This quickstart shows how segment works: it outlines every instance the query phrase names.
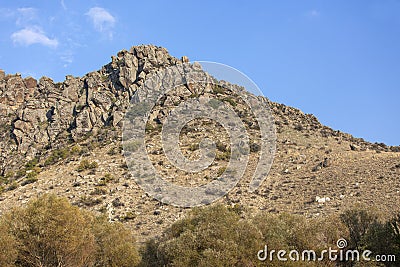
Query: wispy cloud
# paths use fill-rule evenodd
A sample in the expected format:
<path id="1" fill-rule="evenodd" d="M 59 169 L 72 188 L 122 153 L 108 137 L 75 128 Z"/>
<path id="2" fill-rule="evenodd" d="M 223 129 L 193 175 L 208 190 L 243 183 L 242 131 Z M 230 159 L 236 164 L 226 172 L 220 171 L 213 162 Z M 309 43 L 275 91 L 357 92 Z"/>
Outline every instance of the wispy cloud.
<path id="1" fill-rule="evenodd" d="M 18 8 L 17 11 L 17 16 L 16 25 L 19 26 L 25 26 L 33 21 L 37 19 L 37 9 L 30 7 L 26 7 L 24 8 Z"/>
<path id="2" fill-rule="evenodd" d="M 116 22 L 116 21 L 115 17 L 110 14 L 106 9 L 99 7 L 94 7 L 89 9 L 89 11 L 84 15 L 87 15 L 91 20 L 96 31 L 107 34 L 110 39 L 112 39 L 112 30 Z"/>
<path id="3" fill-rule="evenodd" d="M 60 2 L 63 9 L 66 10 L 67 10 L 67 7 L 64 0 L 60 0 L 62 1 Z"/>
<path id="4" fill-rule="evenodd" d="M 43 31 L 43 30 L 38 27 L 27 27 L 25 28 L 15 32 L 11 35 L 11 38 L 14 44 L 22 45 L 25 46 L 29 46 L 33 44 L 39 44 L 52 48 L 56 48 L 59 44 L 56 38 L 52 39 L 47 36 L 46 35 Z"/>
<path id="5" fill-rule="evenodd" d="M 311 18 L 319 17 L 321 14 L 318 10 L 314 9 L 312 10 L 311 10 L 307 12 L 307 16 Z"/>
<path id="6" fill-rule="evenodd" d="M 74 54 L 72 50 L 68 50 L 64 51 L 60 56 L 60 59 L 64 62 L 63 67 L 65 68 L 69 66 L 69 65 L 73 63 L 74 58 Z"/>
<path id="7" fill-rule="evenodd" d="M 15 13 L 14 10 L 8 9 L 10 8 L 0 8 L 0 20 L 7 20 L 14 17 Z"/>

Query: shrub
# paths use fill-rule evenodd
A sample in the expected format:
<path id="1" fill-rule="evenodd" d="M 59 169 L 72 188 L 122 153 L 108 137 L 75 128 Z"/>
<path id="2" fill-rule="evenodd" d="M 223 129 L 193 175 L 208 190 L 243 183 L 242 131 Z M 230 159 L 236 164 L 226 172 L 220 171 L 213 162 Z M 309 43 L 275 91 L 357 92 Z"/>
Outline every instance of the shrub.
<path id="1" fill-rule="evenodd" d="M 26 174 L 26 169 L 24 168 L 20 169 L 15 173 L 15 178 L 18 179 L 24 177 Z"/>
<path id="2" fill-rule="evenodd" d="M 348 228 L 349 234 L 349 247 L 351 248 L 360 249 L 364 248 L 365 244 L 363 238 L 367 233 L 372 225 L 377 224 L 378 220 L 377 216 L 363 209 L 358 208 L 354 208 L 344 212 L 340 216 L 342 223 Z"/>
<path id="3" fill-rule="evenodd" d="M 126 267 L 137 266 L 140 261 L 140 257 L 135 245 L 135 240 L 130 231 L 125 228 L 122 224 L 117 222 L 111 223 L 107 223 L 105 217 L 100 217 L 95 222 L 93 230 L 98 248 L 96 255 L 96 266 Z"/>
<path id="4" fill-rule="evenodd" d="M 362 239 L 364 243 L 366 248 L 372 251 L 373 255 L 395 255 L 396 259 L 400 259 L 400 234 L 399 230 L 400 222 L 400 214 L 398 216 L 388 221 L 384 222 L 378 222 L 376 221 L 371 224 L 368 231 Z M 389 266 L 393 266 L 393 262 L 387 262 L 386 265 Z"/>
<path id="5" fill-rule="evenodd" d="M 107 190 L 106 189 L 102 189 L 102 188 L 97 187 L 89 194 L 92 195 L 103 195 L 107 194 Z"/>
<path id="6" fill-rule="evenodd" d="M 102 203 L 102 199 L 98 198 L 94 198 L 86 196 L 82 196 L 79 201 L 78 204 L 79 205 L 87 206 L 88 207 L 92 207 L 98 205 Z"/>
<path id="7" fill-rule="evenodd" d="M 0 176 L 0 185 L 8 184 L 9 183 L 9 179 L 8 178 L 4 176 Z"/>
<path id="8" fill-rule="evenodd" d="M 52 165 L 56 163 L 61 160 L 65 159 L 70 156 L 70 152 L 68 148 L 64 148 L 62 149 L 58 149 L 54 150 L 50 156 L 46 159 L 43 165 L 46 166 Z"/>
<path id="9" fill-rule="evenodd" d="M 261 231 L 263 238 L 263 242 L 267 247 L 269 252 L 273 250 L 282 250 L 289 251 L 295 249 L 301 253 L 304 250 L 313 250 L 317 253 L 328 247 L 325 242 L 319 242 L 315 237 L 318 235 L 319 229 L 314 227 L 313 223 L 302 216 L 289 214 L 285 213 L 281 214 L 263 213 L 253 218 L 253 224 Z M 283 262 L 278 260 L 275 254 L 272 261 L 268 261 L 268 266 L 302 266 L 299 262 L 293 261 L 288 261 L 283 264 Z M 318 266 L 315 262 L 311 261 L 312 262 L 307 262 L 307 266 Z M 324 266 L 328 266 L 333 263 L 324 262 Z"/>
<path id="10" fill-rule="evenodd" d="M 37 158 L 35 158 L 27 162 L 25 166 L 27 170 L 30 170 L 34 168 L 38 165 L 39 161 L 39 159 Z"/>
<path id="11" fill-rule="evenodd" d="M 7 188 L 6 190 L 9 191 L 16 190 L 14 189 L 18 188 L 19 185 L 18 184 L 16 181 L 13 181 Z"/>
<path id="12" fill-rule="evenodd" d="M 26 178 L 21 184 L 22 186 L 36 182 L 38 180 L 37 177 L 41 170 L 39 167 L 33 167 L 33 168 L 27 171 L 26 172 Z"/>
<path id="13" fill-rule="evenodd" d="M 187 218 L 173 224 L 165 233 L 165 236 L 158 244 L 153 241 L 147 243 L 143 258 L 143 265 L 149 266 L 252 266 L 257 263 L 257 251 L 263 246 L 261 242 L 261 236 L 258 230 L 247 221 L 242 219 L 236 212 L 232 211 L 221 205 L 210 206 L 210 207 L 193 209 Z"/>
<path id="14" fill-rule="evenodd" d="M 122 153 L 122 148 L 121 146 L 117 146 L 117 147 L 114 146 L 112 147 L 108 150 L 107 154 L 111 156 L 116 155 L 118 155 Z"/>
<path id="15" fill-rule="evenodd" d="M 27 208 L 17 208 L 4 215 L 0 219 L 0 266 L 19 266 L 23 267 L 46 266 L 96 266 L 100 267 L 111 266 L 138 266 L 140 259 L 139 254 L 135 246 L 135 241 L 131 233 L 119 223 L 109 223 L 105 217 L 95 217 L 89 213 L 81 210 L 77 207 L 73 206 L 65 198 L 58 198 L 53 195 L 45 195 L 35 200 L 29 202 Z"/>
<path id="16" fill-rule="evenodd" d="M 188 149 L 190 150 L 188 151 L 195 151 L 199 149 L 199 144 L 197 143 L 194 143 L 190 144 L 190 145 Z"/>
<path id="17" fill-rule="evenodd" d="M 72 147 L 70 152 L 72 153 L 70 154 L 76 155 L 80 155 L 84 152 L 83 151 L 82 147 L 78 144 L 76 145 L 75 145 Z"/>
<path id="18" fill-rule="evenodd" d="M 217 151 L 218 150 L 222 152 L 228 152 L 227 146 L 223 143 L 219 141 L 217 141 L 216 144 Z"/>
<path id="19" fill-rule="evenodd" d="M 234 107 L 238 105 L 237 104 L 233 98 L 227 97 L 229 98 L 224 98 L 223 101 L 227 102 L 232 106 Z"/>
<path id="20" fill-rule="evenodd" d="M 97 168 L 98 167 L 98 163 L 94 161 L 93 162 L 89 162 L 89 161 L 85 159 L 81 161 L 79 167 L 78 165 L 77 171 L 80 172 L 87 170 L 93 170 Z"/>
<path id="21" fill-rule="evenodd" d="M 164 232 L 162 239 L 148 241 L 142 249 L 142 266 L 276 266 L 336 266 L 337 262 L 331 262 L 327 257 L 325 261 L 310 261 L 305 264 L 289 260 L 285 262 L 278 261 L 275 253 L 273 261 L 263 262 L 258 260 L 257 253 L 267 245 L 269 251 L 282 249 L 288 251 L 295 249 L 299 251 L 308 250 L 314 250 L 317 256 L 325 249 L 336 246 L 336 241 L 347 234 L 345 226 L 337 221 L 337 216 L 332 216 L 325 218 L 306 219 L 304 216 L 287 214 L 275 214 L 264 212 L 258 214 L 250 219 L 246 219 L 246 213 L 240 205 L 228 208 L 221 205 L 214 205 L 205 207 L 193 209 L 186 218 L 176 222 Z"/>
<path id="22" fill-rule="evenodd" d="M 220 177 L 226 170 L 226 167 L 222 167 L 218 169 L 216 175 L 218 176 L 216 177 Z"/>
<path id="23" fill-rule="evenodd" d="M 31 177 L 27 177 L 21 184 L 21 186 L 24 186 L 29 184 L 34 183 L 38 180 L 36 177 L 37 176 L 29 176 Z"/>
<path id="24" fill-rule="evenodd" d="M 8 267 L 9 266 L 14 266 L 14 263 L 17 257 L 17 243 L 13 235 L 9 233 L 9 230 L 4 220 L 0 220 L 0 249 L 1 247 L 0 256 L 0 266 Z"/>
<path id="25" fill-rule="evenodd" d="M 230 159 L 231 155 L 230 151 L 225 151 L 227 152 L 217 152 L 215 158 L 216 160 L 220 160 L 227 161 Z"/>
<path id="26" fill-rule="evenodd" d="M 225 93 L 225 89 L 222 87 L 218 85 L 214 85 L 212 89 L 214 94 L 223 94 Z"/>
<path id="27" fill-rule="evenodd" d="M 110 173 L 106 173 L 102 178 L 100 178 L 97 184 L 97 186 L 105 186 L 109 183 L 111 182 L 115 182 L 117 181 Z"/>
<path id="28" fill-rule="evenodd" d="M 29 203 L 26 209 L 18 208 L 4 216 L 5 223 L 13 237 L 17 240 L 18 244 L 17 261 L 19 266 L 86 266 L 94 261 L 93 256 L 95 249 L 94 237 L 90 230 L 90 220 L 88 216 L 77 208 L 70 205 L 67 200 L 54 197 L 47 195 Z"/>

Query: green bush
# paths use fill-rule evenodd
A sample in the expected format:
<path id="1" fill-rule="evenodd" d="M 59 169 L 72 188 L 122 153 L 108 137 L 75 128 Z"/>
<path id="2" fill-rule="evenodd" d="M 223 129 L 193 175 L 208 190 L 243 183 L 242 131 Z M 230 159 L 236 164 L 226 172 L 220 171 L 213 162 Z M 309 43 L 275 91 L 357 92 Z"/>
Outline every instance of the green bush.
<path id="1" fill-rule="evenodd" d="M 34 168 L 38 165 L 39 161 L 39 159 L 37 158 L 35 158 L 31 160 L 26 163 L 25 166 L 27 170 L 30 170 Z"/>
<path id="2" fill-rule="evenodd" d="M 378 224 L 378 217 L 370 212 L 363 209 L 357 208 L 352 208 L 354 209 L 347 210 L 340 215 L 341 220 L 346 227 L 348 228 L 349 232 L 349 247 L 355 249 L 361 249 L 365 248 L 365 242 L 364 238 L 368 232 L 371 226 Z"/>
<path id="3" fill-rule="evenodd" d="M 80 172 L 87 170 L 94 170 L 98 167 L 98 163 L 94 161 L 93 162 L 89 162 L 89 161 L 85 159 L 81 161 L 79 167 L 78 165 L 77 171 Z"/>
<path id="4" fill-rule="evenodd" d="M 14 262 L 16 261 L 17 257 L 17 244 L 16 240 L 13 235 L 9 232 L 8 226 L 4 223 L 6 222 L 2 220 L 0 222 L 0 249 L 1 247 L 0 254 L 0 266 L 9 267 L 14 266 Z"/>
<path id="5" fill-rule="evenodd" d="M 61 149 L 58 149 L 54 150 L 50 156 L 46 159 L 43 165 L 46 166 L 52 165 L 56 163 L 61 160 L 68 158 L 71 154 L 69 150 L 69 148 L 65 148 Z"/>
<path id="6" fill-rule="evenodd" d="M 10 184 L 6 189 L 7 191 L 11 191 L 16 189 L 16 187 L 17 189 L 19 185 L 17 185 L 19 184 L 15 181 L 11 182 Z"/>
<path id="7" fill-rule="evenodd" d="M 263 247 L 261 235 L 253 225 L 247 221 L 242 219 L 236 212 L 232 211 L 221 205 L 210 206 L 210 207 L 193 209 L 187 218 L 173 224 L 165 233 L 165 237 L 158 243 L 151 241 L 147 243 L 143 258 L 143 266 L 149 266 L 252 266 L 257 263 L 257 251 Z"/>
<path id="8" fill-rule="evenodd" d="M 214 94 L 224 94 L 226 93 L 226 89 L 218 85 L 214 85 L 212 89 Z"/>
<path id="9" fill-rule="evenodd" d="M 376 221 L 372 223 L 369 227 L 368 231 L 362 238 L 365 248 L 373 252 L 373 256 L 380 255 L 394 255 L 398 261 L 400 258 L 400 213 L 398 216 L 386 222 L 380 222 Z M 393 262 L 387 262 L 386 265 L 389 266 L 395 266 Z"/>
<path id="10" fill-rule="evenodd" d="M 0 185 L 4 185 L 9 183 L 9 179 L 8 178 L 4 176 L 0 176 Z"/>
<path id="11" fill-rule="evenodd" d="M 102 199 L 100 198 L 95 198 L 88 196 L 82 196 L 79 201 L 78 204 L 88 207 L 92 207 L 98 205 L 102 203 Z"/>
<path id="12" fill-rule="evenodd" d="M 147 241 L 139 254 L 131 231 L 127 230 L 120 222 L 109 223 L 105 217 L 95 217 L 90 213 L 70 204 L 66 199 L 50 195 L 46 195 L 28 203 L 27 208 L 16 208 L 0 218 L 0 266 L 19 266 L 23 267 L 44 266 L 155 266 L 308 266 L 380 266 L 373 262 L 346 262 L 314 261 L 308 262 L 278 261 L 275 253 L 274 261 L 263 262 L 258 260 L 257 253 L 267 245 L 269 250 L 315 250 L 317 257 L 324 250 L 330 247 L 335 249 L 337 239 L 344 238 L 350 242 L 347 248 L 370 249 L 374 254 L 395 255 L 398 260 L 400 256 L 400 215 L 386 221 L 381 221 L 374 213 L 358 208 L 346 211 L 342 214 L 313 218 L 283 213 L 277 214 L 261 211 L 257 214 L 251 214 L 238 205 L 227 207 L 217 204 L 193 209 L 182 219 L 177 221 L 164 231 L 160 238 Z M 135 219 L 135 213 L 127 212 L 123 219 L 130 220 Z M 385 262 L 386 266 L 397 266 L 392 262 Z"/>
<path id="13" fill-rule="evenodd" d="M 257 253 L 267 245 L 268 251 L 281 249 L 289 251 L 295 249 L 299 251 L 308 250 L 314 250 L 318 253 L 325 249 L 336 246 L 336 241 L 342 237 L 346 237 L 348 232 L 345 226 L 338 221 L 338 216 L 332 216 L 325 218 L 306 219 L 304 216 L 287 214 L 274 214 L 266 212 L 261 212 L 252 218 L 246 218 L 249 214 L 239 206 L 228 208 L 221 205 L 213 205 L 205 207 L 193 209 L 186 218 L 178 221 L 165 231 L 161 239 L 148 241 L 142 250 L 142 266 L 270 266 L 336 266 L 337 262 L 330 262 L 328 258 L 322 262 L 315 261 L 307 262 L 285 261 L 287 262 L 278 261 L 276 254 L 273 261 L 263 262 L 258 260 Z"/>
<path id="14" fill-rule="evenodd" d="M 73 206 L 64 198 L 58 198 L 53 195 L 45 195 L 35 200 L 29 202 L 27 208 L 17 208 L 4 215 L 0 219 L 0 266 L 19 266 L 23 267 L 54 266 L 72 266 L 77 267 L 82 266 L 138 266 L 140 259 L 132 234 L 119 223 L 110 223 L 103 217 L 95 217 L 89 213 L 81 210 L 77 207 Z"/>
<path id="15" fill-rule="evenodd" d="M 27 208 L 18 208 L 4 216 L 3 220 L 12 236 L 18 241 L 16 266 L 86 266 L 95 261 L 92 255 L 95 251 L 94 235 L 90 232 L 90 220 L 88 216 L 77 208 L 70 205 L 67 200 L 57 198 L 54 196 L 44 196 L 35 201 L 30 202 Z"/>
<path id="16" fill-rule="evenodd" d="M 125 228 L 122 224 L 117 222 L 111 223 L 104 223 L 107 219 L 103 217 L 96 220 L 93 229 L 98 247 L 96 254 L 96 262 L 95 266 L 114 267 L 125 267 L 138 266 L 140 262 L 140 257 L 135 245 L 135 240 L 131 232 Z"/>
<path id="17" fill-rule="evenodd" d="M 230 105 L 234 107 L 238 105 L 237 104 L 233 98 L 229 97 L 223 99 L 224 102 L 228 102 Z"/>

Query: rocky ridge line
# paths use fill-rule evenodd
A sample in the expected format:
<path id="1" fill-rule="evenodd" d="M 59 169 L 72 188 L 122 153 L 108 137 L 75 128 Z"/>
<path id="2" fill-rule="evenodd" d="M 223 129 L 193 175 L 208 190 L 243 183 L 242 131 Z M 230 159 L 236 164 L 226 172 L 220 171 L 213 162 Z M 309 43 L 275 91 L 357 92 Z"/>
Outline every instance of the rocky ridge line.
<path id="1" fill-rule="evenodd" d="M 81 77 L 66 76 L 65 82 L 57 83 L 47 77 L 43 77 L 38 81 L 31 77 L 22 78 L 20 74 L 12 75 L 0 71 L 0 137 L 2 141 L 0 145 L 0 175 L 4 175 L 8 170 L 17 168 L 22 164 L 53 149 L 61 147 L 67 143 L 78 142 L 89 135 L 95 135 L 105 127 L 115 134 L 111 138 L 119 138 L 123 116 L 135 91 L 142 85 L 149 74 L 157 70 L 188 61 L 186 56 L 180 60 L 171 56 L 165 48 L 149 45 L 133 46 L 129 51 L 125 50 L 120 51 L 116 56 L 112 56 L 112 61 L 97 71 L 91 72 Z M 400 151 L 400 147 L 389 147 L 383 144 L 372 144 L 322 125 L 313 115 L 303 113 L 299 110 L 280 104 L 269 102 L 275 117 L 278 133 L 282 125 L 288 125 L 296 130 L 324 136 L 333 136 L 340 140 L 346 140 L 354 143 L 352 149 L 386 151 Z"/>

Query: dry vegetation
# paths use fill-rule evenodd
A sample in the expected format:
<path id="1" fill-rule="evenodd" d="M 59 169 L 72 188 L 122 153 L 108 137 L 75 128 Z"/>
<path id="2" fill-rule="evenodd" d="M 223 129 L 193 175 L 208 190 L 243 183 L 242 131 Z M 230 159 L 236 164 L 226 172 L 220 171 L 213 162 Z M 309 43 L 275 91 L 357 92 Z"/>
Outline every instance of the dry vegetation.
<path id="1" fill-rule="evenodd" d="M 134 239 L 135 232 L 127 229 L 118 222 L 109 223 L 104 217 L 96 217 L 91 213 L 73 206 L 65 199 L 49 194 L 29 202 L 26 208 L 16 208 L 0 218 L 0 266 L 158 266 L 263 266 L 267 263 L 257 260 L 257 252 L 267 244 L 270 250 L 313 250 L 318 253 L 329 247 L 336 248 L 336 240 L 343 237 L 349 241 L 346 249 L 373 250 L 373 258 L 375 254 L 393 255 L 400 259 L 400 215 L 388 221 L 383 221 L 374 213 L 359 208 L 346 211 L 339 216 L 309 219 L 300 215 L 261 213 L 253 217 L 240 206 L 227 207 L 219 204 L 193 209 L 187 216 L 171 225 L 163 234 L 161 238 L 148 240 L 144 245 L 139 246 Z M 365 266 L 366 262 L 332 262 L 328 260 L 320 262 L 314 260 L 307 262 L 307 266 Z M 304 262 L 282 262 L 274 258 L 273 262 L 268 262 L 268 266 L 303 266 Z M 387 262 L 387 266 L 397 266 L 392 262 Z"/>

